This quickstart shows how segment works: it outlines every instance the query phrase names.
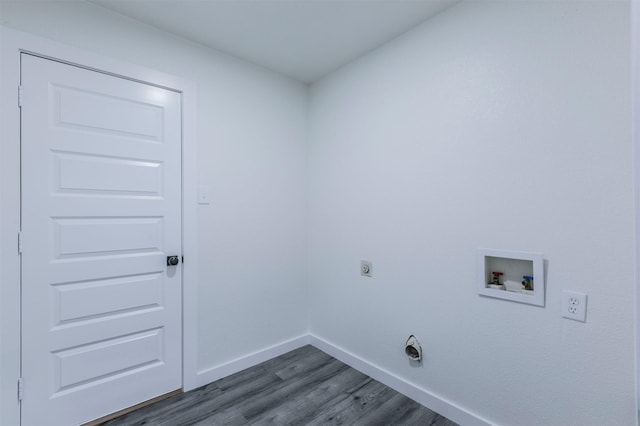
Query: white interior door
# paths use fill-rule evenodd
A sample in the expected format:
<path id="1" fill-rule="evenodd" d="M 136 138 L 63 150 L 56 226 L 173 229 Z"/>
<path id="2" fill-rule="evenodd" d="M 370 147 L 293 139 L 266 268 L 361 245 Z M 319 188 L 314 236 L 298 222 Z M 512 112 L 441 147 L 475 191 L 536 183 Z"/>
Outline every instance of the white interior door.
<path id="1" fill-rule="evenodd" d="M 167 266 L 167 256 L 181 254 L 181 95 L 176 92 L 23 53 L 21 61 L 22 107 L 21 111 L 22 153 L 22 362 L 23 395 L 21 413 L 23 425 L 78 425 L 182 387 L 181 366 L 181 265 Z"/>

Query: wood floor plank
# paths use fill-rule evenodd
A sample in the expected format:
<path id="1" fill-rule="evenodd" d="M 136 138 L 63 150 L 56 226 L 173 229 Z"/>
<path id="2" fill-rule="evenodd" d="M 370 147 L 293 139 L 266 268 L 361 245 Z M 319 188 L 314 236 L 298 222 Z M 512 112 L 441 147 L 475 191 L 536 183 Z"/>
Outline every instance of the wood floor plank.
<path id="1" fill-rule="evenodd" d="M 306 351 L 299 353 L 301 355 L 294 358 L 284 358 L 283 361 L 287 361 L 281 366 L 275 370 L 275 373 L 284 380 L 290 380 L 300 376 L 306 374 L 311 370 L 334 360 L 331 356 L 321 351 L 318 350 L 314 351 Z M 312 346 L 308 346 L 309 348 L 313 348 Z"/>
<path id="2" fill-rule="evenodd" d="M 368 411 L 372 410 L 383 401 L 392 396 L 396 392 L 381 383 L 368 377 L 360 386 L 354 388 L 346 393 L 347 399 L 342 395 L 336 396 L 325 408 L 319 412 L 315 418 L 307 424 L 311 426 L 332 425 L 352 425 L 357 423 Z"/>
<path id="3" fill-rule="evenodd" d="M 200 426 L 223 425 L 235 426 L 248 425 L 358 425 L 457 426 L 455 423 L 311 346 L 303 347 L 184 394 L 180 394 L 106 422 L 103 426 Z"/>
<path id="4" fill-rule="evenodd" d="M 407 413 L 412 407 L 414 403 L 413 401 L 408 401 L 406 397 L 392 390 L 386 391 L 379 393 L 376 403 L 369 404 L 369 409 L 362 412 L 362 415 L 351 424 L 358 425 L 389 425 L 398 424 L 401 418 L 405 417 Z M 386 394 L 384 399 L 382 397 L 383 393 Z"/>
<path id="5" fill-rule="evenodd" d="M 254 422 L 282 425 L 301 424 L 307 424 L 315 416 L 317 411 L 326 409 L 327 404 L 335 398 L 335 395 L 342 395 L 344 399 L 349 397 L 345 392 L 348 388 L 353 386 L 354 381 L 362 381 L 367 377 L 352 368 L 346 368 L 333 376 L 314 386 L 307 387 L 294 395 L 282 403 L 264 412 L 260 415 L 255 417 Z"/>
<path id="6" fill-rule="evenodd" d="M 326 377 L 332 377 L 349 368 L 348 366 L 334 359 L 332 359 L 323 365 L 315 365 L 303 375 L 296 376 L 294 380 L 285 381 L 281 387 L 272 393 L 257 401 L 248 401 L 245 403 L 244 416 L 250 421 L 257 418 L 263 413 L 280 405 L 297 393 L 301 392 L 310 387 L 314 387 L 323 382 Z"/>

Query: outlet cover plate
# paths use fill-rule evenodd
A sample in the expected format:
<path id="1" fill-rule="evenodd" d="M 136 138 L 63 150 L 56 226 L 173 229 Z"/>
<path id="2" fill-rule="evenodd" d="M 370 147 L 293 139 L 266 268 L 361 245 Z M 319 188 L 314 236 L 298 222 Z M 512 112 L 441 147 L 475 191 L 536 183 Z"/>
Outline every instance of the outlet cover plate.
<path id="1" fill-rule="evenodd" d="M 199 185 L 198 188 L 198 204 L 210 204 L 209 191 L 209 187 L 205 185 Z"/>
<path id="2" fill-rule="evenodd" d="M 562 316 L 566 318 L 582 322 L 586 322 L 587 296 L 586 294 L 572 291 L 563 291 L 562 300 Z"/>

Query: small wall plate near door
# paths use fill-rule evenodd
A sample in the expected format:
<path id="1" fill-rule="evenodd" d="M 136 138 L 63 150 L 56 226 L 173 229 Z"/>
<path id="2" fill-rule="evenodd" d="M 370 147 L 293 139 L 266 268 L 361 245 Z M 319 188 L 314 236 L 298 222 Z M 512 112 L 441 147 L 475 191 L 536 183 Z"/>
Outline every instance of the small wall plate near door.
<path id="1" fill-rule="evenodd" d="M 198 204 L 210 204 L 209 193 L 209 187 L 205 185 L 199 185 L 198 188 Z"/>

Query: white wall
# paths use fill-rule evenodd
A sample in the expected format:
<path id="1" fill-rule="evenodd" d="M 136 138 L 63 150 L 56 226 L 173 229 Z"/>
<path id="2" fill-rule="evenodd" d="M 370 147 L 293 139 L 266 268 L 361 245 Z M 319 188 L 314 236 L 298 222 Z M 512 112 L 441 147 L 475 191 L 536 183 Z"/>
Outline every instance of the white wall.
<path id="1" fill-rule="evenodd" d="M 1 1 L 0 6 L 0 24 L 110 57 L 145 66 L 191 80 L 197 85 L 198 163 L 200 182 L 210 187 L 211 205 L 199 206 L 199 340 L 198 366 L 202 370 L 212 368 L 306 333 L 307 329 L 305 271 L 306 224 L 305 165 L 307 87 L 302 84 L 250 64 L 185 41 L 85 2 L 19 2 Z M 2 341 L 2 345 L 18 343 Z"/>
<path id="2" fill-rule="evenodd" d="M 631 131 L 630 18 L 628 2 L 530 2 L 469 2 L 453 7 L 416 29 L 316 83 L 311 87 L 310 210 L 309 292 L 311 333 L 373 364 L 498 425 L 635 425 L 634 349 L 633 174 Z M 544 308 L 477 296 L 475 285 L 475 249 L 479 247 L 543 252 L 547 263 L 546 304 Z M 586 324 L 560 318 L 561 292 L 566 289 L 584 292 L 589 296 Z M 426 358 L 421 368 L 412 368 L 403 353 L 403 342 L 413 332 L 422 343 Z M 359 260 L 373 261 L 373 279 L 359 276 Z"/>

